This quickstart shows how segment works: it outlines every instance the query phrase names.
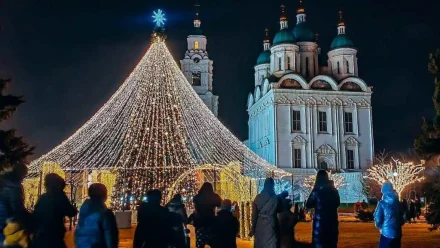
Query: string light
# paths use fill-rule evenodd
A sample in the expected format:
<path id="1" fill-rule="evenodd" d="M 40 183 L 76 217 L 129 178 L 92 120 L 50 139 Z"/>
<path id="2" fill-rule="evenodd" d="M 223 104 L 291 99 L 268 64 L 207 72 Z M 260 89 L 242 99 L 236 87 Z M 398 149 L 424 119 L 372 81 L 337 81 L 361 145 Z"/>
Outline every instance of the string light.
<path id="1" fill-rule="evenodd" d="M 23 183 L 23 187 L 25 202 L 25 207 L 30 210 L 32 210 L 38 198 L 39 178 L 28 178 L 30 179 L 25 179 Z"/>
<path id="2" fill-rule="evenodd" d="M 37 175 L 44 161 L 53 161 L 61 166 L 62 170 L 76 170 L 85 171 L 98 170 L 113 171 L 116 177 L 112 198 L 112 209 L 132 208 L 142 200 L 147 190 L 154 188 L 161 189 L 168 198 L 175 193 L 180 193 L 185 189 L 184 197 L 192 197 L 199 185 L 197 181 L 197 169 L 209 165 L 218 169 L 225 169 L 232 165 L 237 166 L 236 177 L 242 176 L 257 179 L 273 176 L 279 178 L 290 174 L 270 164 L 251 151 L 228 130 L 209 110 L 188 82 L 165 45 L 163 36 L 155 32 L 153 42 L 143 58 L 126 80 L 110 99 L 106 102 L 96 114 L 71 136 L 51 151 L 31 163 L 30 168 L 31 175 Z M 215 170 L 211 169 L 205 172 L 215 178 Z"/>
<path id="3" fill-rule="evenodd" d="M 368 169 L 366 178 L 370 179 L 376 182 L 381 186 L 386 180 L 392 183 L 394 188 L 400 197 L 404 189 L 409 185 L 419 181 L 421 181 L 425 178 L 420 173 L 424 171 L 425 167 L 421 164 L 414 165 L 413 163 L 409 162 L 401 162 L 391 157 L 391 161 L 388 163 L 383 163 L 375 165 Z"/>

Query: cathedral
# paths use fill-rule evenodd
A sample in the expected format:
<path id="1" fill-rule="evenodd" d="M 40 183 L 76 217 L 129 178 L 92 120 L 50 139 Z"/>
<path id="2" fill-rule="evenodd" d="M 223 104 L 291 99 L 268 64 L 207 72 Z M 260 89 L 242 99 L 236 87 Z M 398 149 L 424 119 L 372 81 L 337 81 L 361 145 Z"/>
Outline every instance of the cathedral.
<path id="1" fill-rule="evenodd" d="M 362 191 L 362 171 L 372 163 L 374 154 L 371 98 L 372 90 L 358 75 L 357 50 L 347 34 L 343 13 L 339 11 L 339 21 L 337 25 L 337 33 L 330 46 L 330 50 L 326 55 L 322 53 L 317 37 L 307 23 L 305 8 L 301 0 L 297 9 L 296 24 L 293 29 L 289 29 L 285 6 L 281 5 L 280 28 L 271 42 L 267 28 L 263 44 L 263 50 L 258 57 L 255 66 L 255 91 L 249 94 L 247 102 L 249 137 L 245 144 L 258 155 L 276 166 L 292 173 L 293 177 L 289 179 L 295 199 L 303 202 L 307 196 L 301 188 L 305 178 L 316 174 L 317 170 L 324 169 L 343 176 L 345 180 L 345 186 L 339 189 L 342 202 L 354 202 L 364 199 Z M 207 38 L 203 35 L 198 9 L 193 23 L 195 27 L 187 38 L 187 50 L 181 62 L 181 69 L 187 79 L 208 108 L 217 116 L 218 112 L 218 96 L 213 94 L 213 61 L 209 58 L 207 50 Z"/>
<path id="2" fill-rule="evenodd" d="M 358 75 L 357 50 L 346 32 L 346 24 L 343 18 L 343 13 L 339 11 L 339 21 L 337 25 L 337 33 L 330 46 L 330 50 L 326 55 L 322 53 L 316 36 L 307 23 L 304 5 L 301 0 L 297 9 L 296 24 L 293 29 L 289 28 L 285 7 L 281 5 L 280 28 L 271 42 L 267 28 L 263 46 L 263 50 L 257 59 L 255 67 L 255 89 L 248 97 L 247 102 L 249 134 L 248 146 L 261 157 L 278 167 L 293 173 L 291 180 L 294 189 L 301 187 L 301 179 L 314 174 L 321 168 L 344 176 L 347 185 L 339 189 L 342 202 L 355 202 L 364 198 L 361 184 L 362 170 L 372 163 L 374 152 L 371 98 L 372 90 Z M 298 190 L 293 190 L 296 199 L 302 201 L 307 197 Z"/>

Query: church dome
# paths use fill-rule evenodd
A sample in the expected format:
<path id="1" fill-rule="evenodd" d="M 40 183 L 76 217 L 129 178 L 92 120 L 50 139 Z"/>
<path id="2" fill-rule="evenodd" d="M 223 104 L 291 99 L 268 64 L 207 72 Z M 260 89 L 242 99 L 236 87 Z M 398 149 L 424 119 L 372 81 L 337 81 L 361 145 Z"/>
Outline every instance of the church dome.
<path id="1" fill-rule="evenodd" d="M 270 62 L 270 58 L 271 54 L 270 50 L 266 50 L 262 52 L 261 52 L 259 56 L 258 57 L 257 61 L 257 65 L 264 64 L 269 64 Z"/>
<path id="2" fill-rule="evenodd" d="M 287 28 L 279 31 L 276 35 L 273 41 L 273 45 L 277 45 L 285 43 L 295 43 L 295 39 L 291 31 L 290 32 Z"/>
<path id="3" fill-rule="evenodd" d="M 314 34 L 307 24 L 307 22 L 301 22 L 296 25 L 293 30 L 293 35 L 297 42 L 313 42 L 314 40 Z"/>
<path id="4" fill-rule="evenodd" d="M 351 39 L 345 34 L 338 34 L 333 40 L 331 44 L 331 49 L 346 48 L 353 48 L 354 46 L 354 45 Z"/>

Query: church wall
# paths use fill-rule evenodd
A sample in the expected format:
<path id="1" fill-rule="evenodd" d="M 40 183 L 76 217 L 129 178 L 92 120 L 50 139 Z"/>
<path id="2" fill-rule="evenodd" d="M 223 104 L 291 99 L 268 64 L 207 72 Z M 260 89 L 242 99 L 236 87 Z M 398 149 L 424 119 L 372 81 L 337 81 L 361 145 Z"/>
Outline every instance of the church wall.
<path id="1" fill-rule="evenodd" d="M 275 130 L 276 136 L 276 165 L 281 168 L 293 168 L 293 148 L 301 149 L 301 168 L 318 168 L 321 163 L 325 161 L 329 169 L 346 169 L 346 149 L 354 150 L 355 169 L 365 168 L 371 160 L 373 148 L 371 134 L 370 107 L 357 107 L 357 104 L 365 103 L 370 101 L 370 94 L 356 93 L 303 90 L 299 92 L 294 90 L 275 90 L 275 112 L 276 126 Z M 299 110 L 301 113 L 301 131 L 292 131 L 292 118 L 293 110 Z M 353 116 L 353 133 L 345 133 L 344 126 L 344 112 L 350 112 Z M 327 116 L 327 133 L 319 132 L 319 111 L 325 112 Z M 317 154 L 318 150 L 323 146 L 329 146 L 332 154 Z M 342 106 L 335 103 L 340 101 Z"/>
<path id="2" fill-rule="evenodd" d="M 371 165 L 374 154 L 374 143 L 371 123 L 372 123 L 371 117 L 372 115 L 372 110 L 370 106 L 365 108 L 358 108 L 359 114 L 359 135 L 358 139 L 360 143 L 359 149 L 360 159 L 361 166 L 365 167 Z M 370 120 L 370 122 L 367 121 Z M 366 144 L 372 144 L 371 145 Z"/>
<path id="3" fill-rule="evenodd" d="M 275 134 L 275 120 L 274 109 L 272 104 L 273 100 L 271 93 L 268 93 L 253 107 L 259 111 L 254 111 L 255 114 L 249 119 L 249 141 L 248 139 L 249 148 L 261 157 L 273 164 L 276 164 L 275 157 L 275 144 L 276 142 L 274 134 Z"/>

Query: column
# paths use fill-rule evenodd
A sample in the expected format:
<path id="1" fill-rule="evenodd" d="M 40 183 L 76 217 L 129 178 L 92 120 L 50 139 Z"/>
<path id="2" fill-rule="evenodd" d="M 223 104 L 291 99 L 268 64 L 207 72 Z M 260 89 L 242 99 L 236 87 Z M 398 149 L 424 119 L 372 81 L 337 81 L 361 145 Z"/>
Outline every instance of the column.
<path id="1" fill-rule="evenodd" d="M 339 123 L 338 128 L 339 146 L 340 149 L 339 154 L 339 164 L 340 168 L 346 168 L 345 153 L 345 146 L 343 121 L 343 106 L 341 105 L 339 106 L 338 107 L 338 121 Z"/>
<path id="2" fill-rule="evenodd" d="M 355 105 L 353 109 L 353 131 L 357 138 L 360 134 L 359 133 L 359 124 L 358 111 L 358 107 Z"/>

